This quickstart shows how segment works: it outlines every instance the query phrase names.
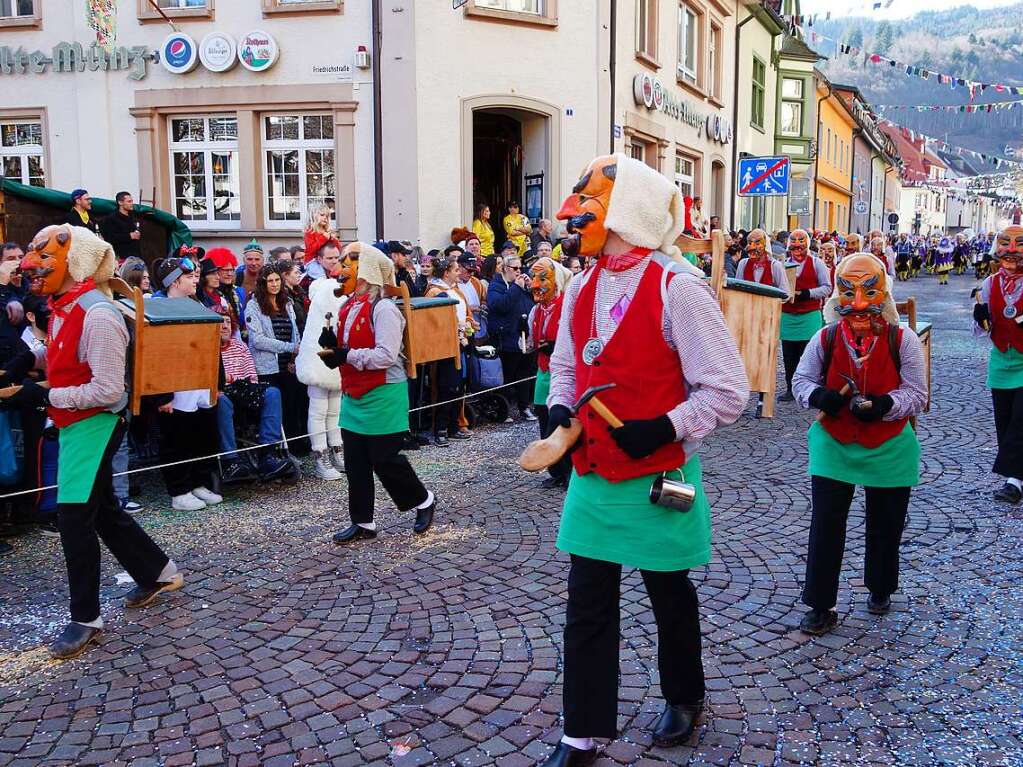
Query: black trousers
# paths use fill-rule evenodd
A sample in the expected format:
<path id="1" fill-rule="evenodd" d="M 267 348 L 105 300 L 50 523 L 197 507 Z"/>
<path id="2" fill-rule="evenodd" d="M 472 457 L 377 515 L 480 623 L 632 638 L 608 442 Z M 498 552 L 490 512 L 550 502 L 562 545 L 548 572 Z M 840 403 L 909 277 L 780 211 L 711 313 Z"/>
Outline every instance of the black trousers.
<path id="1" fill-rule="evenodd" d="M 512 398 L 520 411 L 524 410 L 530 406 L 532 397 L 533 382 L 527 379 L 535 373 L 535 354 L 524 354 L 519 350 L 509 351 L 502 350 L 499 355 L 501 360 L 504 383 L 518 382 L 514 387 L 510 387 L 506 396 Z"/>
<path id="2" fill-rule="evenodd" d="M 563 698 L 566 735 L 570 737 L 616 738 L 617 732 L 620 627 L 620 591 L 621 565 L 572 555 L 568 586 L 568 599 L 564 637 L 564 677 Z M 661 690 L 666 701 L 672 705 L 694 703 L 703 700 L 705 687 L 697 593 L 686 571 L 658 572 L 643 570 L 642 575 L 655 617 L 658 633 L 658 662 Z"/>
<path id="3" fill-rule="evenodd" d="M 210 408 L 199 408 L 193 412 L 177 411 L 159 414 L 159 425 L 161 437 L 160 463 L 175 462 L 218 453 L 220 443 L 216 407 Z M 217 468 L 216 459 L 207 459 L 168 467 L 161 470 L 168 493 L 172 497 L 187 493 L 200 486 L 208 487 Z"/>
<path id="4" fill-rule="evenodd" d="M 130 515 L 122 510 L 113 490 L 111 461 L 127 428 L 121 419 L 105 446 L 97 475 L 88 502 L 75 504 L 63 503 L 57 506 L 57 522 L 68 574 L 71 621 L 92 622 L 100 616 L 99 588 L 100 584 L 100 539 L 139 586 L 152 586 L 169 561 L 167 556 Z"/>
<path id="5" fill-rule="evenodd" d="M 405 433 L 382 435 L 365 435 L 342 429 L 344 465 L 348 477 L 349 511 L 353 524 L 364 524 L 374 522 L 374 473 L 379 479 L 387 493 L 400 511 L 407 511 L 423 503 L 429 494 L 407 459 L 400 451 L 404 441 Z"/>
<path id="6" fill-rule="evenodd" d="M 828 610 L 836 606 L 840 572 L 845 546 L 847 519 L 855 489 L 854 485 L 819 476 L 812 476 L 812 517 L 809 539 L 803 602 L 813 609 Z M 871 594 L 886 598 L 898 589 L 899 549 L 909 503 L 911 487 L 885 488 L 865 487 L 865 584 Z"/>
<path id="7" fill-rule="evenodd" d="M 307 387 L 299 381 L 294 373 L 284 370 L 275 374 L 260 375 L 259 380 L 280 389 L 282 408 L 282 423 L 285 435 L 288 440 L 288 450 L 299 457 L 307 455 L 310 450 L 310 440 L 306 437 L 296 438 L 308 432 L 308 410 L 309 400 Z"/>
<path id="8" fill-rule="evenodd" d="M 540 434 L 540 438 L 544 439 L 549 436 L 553 432 L 553 428 L 549 428 L 549 412 L 546 405 L 538 405 L 534 404 L 534 411 L 537 416 Z M 571 469 L 571 460 L 567 454 L 548 469 L 550 476 L 557 479 L 568 479 Z"/>
<path id="9" fill-rule="evenodd" d="M 998 451 L 993 468 L 994 473 L 1007 477 L 1023 479 L 1023 387 L 1014 389 L 992 389 L 993 409 L 998 445 Z"/>
<path id="10" fill-rule="evenodd" d="M 786 386 L 790 391 L 794 374 L 803 353 L 809 341 L 791 341 L 781 340 Z"/>
<path id="11" fill-rule="evenodd" d="M 461 371 L 456 368 L 454 359 L 446 359 L 436 362 L 431 374 L 436 376 L 435 395 L 432 402 L 447 402 L 459 396 L 462 384 Z M 462 403 L 457 401 L 446 404 L 442 404 L 434 409 L 434 433 L 438 435 L 446 435 L 458 428 L 458 416 Z"/>

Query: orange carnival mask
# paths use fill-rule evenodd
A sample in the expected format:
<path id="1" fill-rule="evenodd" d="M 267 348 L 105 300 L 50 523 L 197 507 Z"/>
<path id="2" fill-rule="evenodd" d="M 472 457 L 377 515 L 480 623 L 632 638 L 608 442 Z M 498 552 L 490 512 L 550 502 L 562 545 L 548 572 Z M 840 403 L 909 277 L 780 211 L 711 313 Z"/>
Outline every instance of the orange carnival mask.
<path id="1" fill-rule="evenodd" d="M 530 288 L 534 299 L 537 303 L 546 304 L 554 300 L 557 294 L 557 287 L 555 273 L 555 268 L 552 261 L 548 258 L 543 258 L 534 263 L 530 270 L 531 283 Z"/>
<path id="2" fill-rule="evenodd" d="M 21 261 L 20 269 L 30 280 L 33 286 L 33 292 L 49 295 L 55 295 L 63 285 L 68 275 L 68 256 L 71 245 L 71 235 L 66 226 L 49 226 L 40 231 L 29 246 L 28 251 Z"/>
<path id="3" fill-rule="evenodd" d="M 333 275 L 337 279 L 341 286 L 341 295 L 351 295 L 355 292 L 359 262 L 359 252 L 351 252 L 340 261 Z"/>
<path id="4" fill-rule="evenodd" d="M 999 259 L 1001 268 L 1011 274 L 1015 273 L 1020 269 L 1021 261 L 1023 261 L 1023 226 L 1011 225 L 1002 230 L 996 237 L 996 250 L 995 257 Z"/>
<path id="5" fill-rule="evenodd" d="M 747 236 L 746 254 L 751 259 L 764 259 L 767 255 L 767 237 L 765 232 L 761 229 L 752 229 Z"/>
<path id="6" fill-rule="evenodd" d="M 884 240 L 878 236 L 870 240 L 870 252 L 877 257 L 884 257 Z"/>
<path id="7" fill-rule="evenodd" d="M 826 242 L 820 244 L 819 253 L 821 258 L 828 267 L 833 267 L 835 263 L 836 253 L 836 248 L 834 243 L 830 242 Z"/>
<path id="8" fill-rule="evenodd" d="M 809 241 L 807 232 L 801 229 L 796 229 L 791 232 L 788 239 L 788 254 L 798 261 L 802 261 L 806 257 L 809 247 Z"/>
<path id="9" fill-rule="evenodd" d="M 606 155 L 594 159 L 573 188 L 572 193 L 566 198 L 556 216 L 560 220 L 566 221 L 570 237 L 562 243 L 563 258 L 579 255 L 592 256 L 600 254 L 609 235 L 605 223 L 618 163 L 613 156 Z"/>
<path id="10" fill-rule="evenodd" d="M 846 246 L 845 250 L 848 255 L 862 251 L 862 239 L 859 234 L 851 233 L 846 237 Z"/>
<path id="11" fill-rule="evenodd" d="M 839 304 L 836 311 L 849 325 L 856 334 L 877 333 L 884 320 L 882 315 L 887 296 L 887 276 L 883 267 L 873 255 L 861 253 L 845 257 L 840 264 L 836 276 Z"/>

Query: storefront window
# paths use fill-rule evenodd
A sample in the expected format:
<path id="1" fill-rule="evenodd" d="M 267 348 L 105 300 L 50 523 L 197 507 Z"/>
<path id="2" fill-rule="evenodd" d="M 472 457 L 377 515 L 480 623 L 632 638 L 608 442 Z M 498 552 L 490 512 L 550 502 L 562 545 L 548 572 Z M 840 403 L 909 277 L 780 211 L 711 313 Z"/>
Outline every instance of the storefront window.
<path id="1" fill-rule="evenodd" d="M 7 18 L 30 17 L 34 15 L 34 5 L 33 0 L 0 0 L 0 18 Z"/>
<path id="2" fill-rule="evenodd" d="M 42 123 L 38 121 L 0 121 L 0 165 L 4 177 L 24 184 L 41 187 L 45 187 L 45 175 L 43 165 L 44 153 Z"/>
<path id="3" fill-rule="evenodd" d="M 675 183 L 678 188 L 684 197 L 695 197 L 695 163 L 692 159 L 680 154 L 676 155 L 675 166 Z"/>
<path id="4" fill-rule="evenodd" d="M 764 127 L 764 111 L 765 95 L 766 67 L 764 62 L 754 56 L 752 67 L 752 89 L 751 122 L 754 126 L 763 129 Z"/>
<path id="5" fill-rule="evenodd" d="M 238 122 L 234 116 L 196 116 L 170 119 L 170 152 L 175 216 L 193 226 L 235 228 L 240 223 L 240 207 L 238 169 Z"/>
<path id="6" fill-rule="evenodd" d="M 683 3 L 680 7 L 678 26 L 678 74 L 693 84 L 697 83 L 697 61 L 699 22 L 699 16 L 690 8 Z"/>
<path id="7" fill-rule="evenodd" d="M 267 226 L 293 226 L 292 222 L 304 221 L 309 210 L 323 203 L 335 210 L 334 157 L 334 128 L 331 115 L 268 115 L 263 118 L 263 145 L 265 156 Z"/>

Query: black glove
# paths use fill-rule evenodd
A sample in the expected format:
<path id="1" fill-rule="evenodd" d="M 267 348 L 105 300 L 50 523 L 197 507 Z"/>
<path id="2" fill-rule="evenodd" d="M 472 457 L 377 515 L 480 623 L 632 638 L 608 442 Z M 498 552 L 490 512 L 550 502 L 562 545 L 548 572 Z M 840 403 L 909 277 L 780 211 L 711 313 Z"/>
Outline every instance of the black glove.
<path id="1" fill-rule="evenodd" d="M 343 347 L 330 349 L 330 353 L 322 356 L 321 357 L 325 366 L 331 369 L 335 369 L 346 363 L 349 349 Z"/>
<path id="2" fill-rule="evenodd" d="M 21 386 L 20 390 L 8 398 L 0 400 L 0 404 L 4 409 L 27 408 L 37 408 L 49 405 L 49 389 L 31 380 L 26 380 Z"/>
<path id="3" fill-rule="evenodd" d="M 804 289 L 797 292 L 796 299 L 798 301 L 807 301 L 811 299 L 810 290 Z"/>
<path id="4" fill-rule="evenodd" d="M 573 416 L 570 409 L 563 405 L 557 404 L 550 407 L 548 413 L 548 428 L 551 433 L 558 427 L 562 427 L 569 428 Z"/>
<path id="5" fill-rule="evenodd" d="M 552 341 L 548 341 L 541 344 L 537 347 L 537 351 L 549 356 L 553 353 L 556 344 Z"/>
<path id="6" fill-rule="evenodd" d="M 991 318 L 988 304 L 984 303 L 975 303 L 973 309 L 973 319 L 977 325 L 983 327 L 985 323 L 991 324 L 990 323 Z"/>
<path id="7" fill-rule="evenodd" d="M 887 395 L 867 395 L 863 399 L 871 403 L 871 407 L 862 409 L 852 409 L 853 415 L 859 420 L 866 422 L 874 422 L 879 421 L 894 407 L 894 402 L 891 396 Z"/>
<path id="8" fill-rule="evenodd" d="M 618 428 L 609 428 L 610 433 L 615 442 L 630 458 L 641 459 L 650 455 L 662 446 L 674 441 L 676 436 L 674 426 L 666 414 L 652 419 L 631 420 L 625 421 L 623 426 Z"/>
<path id="9" fill-rule="evenodd" d="M 848 400 L 848 396 L 843 394 L 839 391 L 821 386 L 814 390 L 809 399 L 810 406 L 818 409 L 831 416 L 836 416 Z"/>
<path id="10" fill-rule="evenodd" d="M 336 348 L 338 345 L 338 340 L 335 332 L 328 326 L 324 326 L 318 338 L 318 343 L 321 348 L 332 349 Z"/>

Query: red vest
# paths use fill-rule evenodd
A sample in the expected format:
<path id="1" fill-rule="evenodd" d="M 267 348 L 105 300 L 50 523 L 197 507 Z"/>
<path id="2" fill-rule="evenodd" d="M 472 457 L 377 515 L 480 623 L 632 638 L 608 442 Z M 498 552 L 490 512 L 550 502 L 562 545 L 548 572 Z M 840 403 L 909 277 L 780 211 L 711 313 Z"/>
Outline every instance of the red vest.
<path id="1" fill-rule="evenodd" d="M 819 287 L 813 256 L 807 255 L 797 275 L 795 290 L 797 294 L 802 290 L 809 290 Z M 822 309 L 822 303 L 820 299 L 809 299 L 802 301 L 796 299 L 793 303 L 782 303 L 782 312 L 790 314 L 804 314 Z"/>
<path id="2" fill-rule="evenodd" d="M 95 289 L 94 281 L 90 279 L 50 304 L 52 311 L 47 351 L 47 378 L 52 388 L 80 386 L 90 382 L 93 377 L 88 361 L 79 360 L 78 351 L 87 311 L 79 305 L 79 298 Z M 47 413 L 59 429 L 106 411 L 101 407 L 72 410 L 50 406 Z M 63 321 L 56 335 L 52 336 L 52 329 L 58 315 Z"/>
<path id="3" fill-rule="evenodd" d="M 901 376 L 892 357 L 888 333 L 880 335 L 866 365 L 866 374 L 861 369 L 859 377 L 854 372 L 854 367 L 847 348 L 841 337 L 840 327 L 834 338 L 830 364 L 825 376 L 825 385 L 829 388 L 840 391 L 847 383 L 841 374 L 847 374 L 856 380 L 864 396 L 889 394 L 901 384 Z M 820 423 L 837 442 L 844 444 L 856 443 L 868 448 L 875 448 L 901 433 L 909 419 L 904 418 L 893 421 L 864 422 L 857 419 L 847 407 L 843 407 L 837 416 L 824 415 Z M 901 344 L 903 330 L 896 333 L 896 342 Z"/>
<path id="4" fill-rule="evenodd" d="M 1004 317 L 1006 302 L 1001 283 L 1000 275 L 996 274 L 990 279 L 990 291 L 989 306 L 991 318 L 991 338 L 994 345 L 999 351 L 1005 353 L 1010 347 L 1023 354 L 1023 329 L 1016 323 L 1015 319 Z M 1016 306 L 1020 316 L 1023 316 L 1023 301 L 1018 300 Z"/>
<path id="5" fill-rule="evenodd" d="M 545 314 L 541 309 L 541 305 L 537 305 L 533 318 L 532 329 L 533 344 L 538 347 L 545 343 L 556 341 L 559 327 L 564 294 L 557 295 L 553 302 L 553 307 L 549 314 Z M 544 372 L 548 372 L 550 368 L 550 355 L 538 351 L 537 360 L 539 369 Z M 546 316 L 546 323 L 542 322 Z"/>
<path id="6" fill-rule="evenodd" d="M 751 258 L 747 258 L 741 279 L 751 282 L 756 282 L 755 275 L 755 261 Z M 759 282 L 766 285 L 774 285 L 773 281 L 772 262 L 769 257 L 764 266 Z"/>
<path id="7" fill-rule="evenodd" d="M 614 382 L 617 387 L 600 393 L 599 398 L 620 420 L 647 419 L 661 416 L 687 399 L 682 368 L 676 351 L 668 346 L 663 336 L 663 301 L 661 293 L 661 278 L 672 279 L 675 275 L 651 257 L 622 321 L 609 342 L 591 366 L 582 361 L 582 352 L 587 340 L 595 336 L 594 307 L 599 272 L 596 268 L 584 283 L 574 305 L 571 319 L 576 358 L 575 370 L 576 398 L 591 386 Z M 605 421 L 590 408 L 584 406 L 579 416 L 583 426 L 583 434 L 572 457 L 575 470 L 581 475 L 594 471 L 608 481 L 617 482 L 658 472 L 677 469 L 685 463 L 686 457 L 681 443 L 675 442 L 663 446 L 644 459 L 634 460 L 618 447 L 610 435 Z"/>
<path id="8" fill-rule="evenodd" d="M 376 346 L 372 318 L 372 312 L 375 304 L 367 300 L 358 300 L 353 298 L 345 303 L 338 313 L 338 334 L 342 335 L 350 313 L 354 308 L 356 315 L 348 334 L 346 346 L 350 349 L 372 348 Z M 386 382 L 386 370 L 359 370 L 345 362 L 340 369 L 342 394 L 358 399 Z"/>

